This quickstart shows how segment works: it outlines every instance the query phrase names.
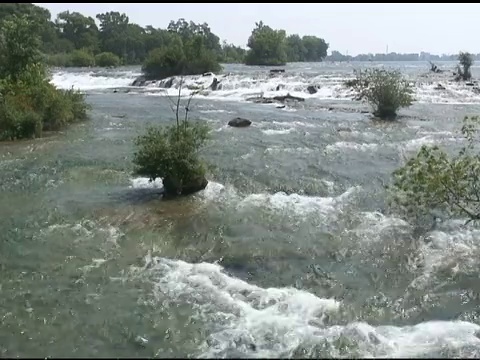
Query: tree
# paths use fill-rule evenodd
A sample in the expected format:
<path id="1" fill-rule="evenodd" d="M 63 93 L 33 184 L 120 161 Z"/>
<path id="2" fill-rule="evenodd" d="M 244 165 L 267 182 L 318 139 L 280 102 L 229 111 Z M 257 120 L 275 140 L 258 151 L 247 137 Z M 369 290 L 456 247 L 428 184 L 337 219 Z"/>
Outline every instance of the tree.
<path id="1" fill-rule="evenodd" d="M 62 38 L 66 39 L 72 43 L 76 49 L 86 48 L 93 52 L 98 51 L 99 47 L 99 38 L 98 40 L 99 32 L 94 19 L 90 17 L 86 17 L 77 12 L 64 11 L 57 15 L 56 26 Z"/>
<path id="2" fill-rule="evenodd" d="M 34 35 L 35 24 L 25 14 L 19 17 L 14 16 L 8 20 L 4 20 L 1 25 L 0 42 L 0 78 L 10 77 L 13 81 L 17 81 L 21 74 L 27 70 L 27 67 L 33 64 L 37 64 L 41 62 L 41 56 L 40 49 L 41 45 L 40 38 Z"/>
<path id="3" fill-rule="evenodd" d="M 133 159 L 136 174 L 142 176 L 148 176 L 151 181 L 161 177 L 164 187 L 164 194 L 170 196 L 187 195 L 204 189 L 208 183 L 205 177 L 206 171 L 206 166 L 199 156 L 199 152 L 208 139 L 209 128 L 201 122 L 190 123 L 188 120 L 189 108 L 193 94 L 189 99 L 185 107 L 185 115 L 182 120 L 180 116 L 181 92 L 183 81 L 183 77 L 180 83 L 178 95 L 176 102 L 172 100 L 176 123 L 165 127 L 148 127 L 146 134 L 138 137 L 134 142 L 137 148 Z"/>
<path id="4" fill-rule="evenodd" d="M 349 81 L 349 85 L 356 91 L 360 99 L 367 101 L 373 107 L 374 115 L 382 119 L 395 119 L 398 109 L 410 106 L 413 101 L 413 90 L 407 81 L 403 79 L 402 74 L 397 70 L 374 69 L 372 70 L 368 69 L 362 72 L 358 72 L 355 80 Z"/>
<path id="5" fill-rule="evenodd" d="M 460 64 L 457 68 L 457 76 L 456 80 L 462 80 L 466 81 L 471 79 L 471 74 L 470 69 L 473 63 L 473 57 L 470 53 L 466 52 L 460 52 L 458 56 L 458 59 Z"/>
<path id="6" fill-rule="evenodd" d="M 393 173 L 394 182 L 389 188 L 391 206 L 401 211 L 404 216 L 416 218 L 429 214 L 434 210 L 442 211 L 449 216 L 459 216 L 467 218 L 467 222 L 480 221 L 480 154 L 475 149 L 476 138 L 479 120 L 479 116 L 467 117 L 464 120 L 461 132 L 466 141 L 466 145 L 453 158 L 437 146 L 423 146 L 416 156 L 409 159 L 405 165 Z"/>
<path id="7" fill-rule="evenodd" d="M 205 47 L 205 38 L 200 35 L 196 35 L 189 38 L 183 42 L 180 36 L 176 33 L 171 33 L 168 41 L 168 45 L 151 51 L 143 65 L 142 69 L 148 79 L 162 79 L 170 76 L 183 75 L 193 75 L 202 74 L 206 72 L 219 72 L 221 68 L 213 51 Z"/>
<path id="8" fill-rule="evenodd" d="M 287 58 L 288 62 L 299 62 L 303 61 L 306 57 L 307 51 L 302 40 L 299 35 L 295 34 L 293 35 L 289 35 L 286 39 L 286 46 Z"/>
<path id="9" fill-rule="evenodd" d="M 246 59 L 246 65 L 268 65 L 272 66 L 281 65 L 285 65 L 287 60 L 286 49 L 286 34 L 284 30 L 274 30 L 260 21 L 256 26 L 248 40 L 248 47 L 251 49 L 247 52 Z"/>
<path id="10" fill-rule="evenodd" d="M 238 47 L 232 44 L 227 44 L 225 40 L 222 45 L 222 53 L 220 58 L 220 62 L 227 63 L 242 63 L 246 60 L 245 59 L 246 50 L 240 47 Z"/>
<path id="11" fill-rule="evenodd" d="M 201 37 L 205 40 L 203 42 L 206 49 L 211 50 L 217 57 L 221 55 L 221 50 L 222 50 L 219 37 L 211 32 L 211 30 L 207 23 L 197 24 L 192 21 L 188 22 L 182 18 L 176 21 L 170 22 L 167 28 L 168 31 L 179 35 L 184 43 L 187 43 L 195 37 Z"/>
<path id="12" fill-rule="evenodd" d="M 97 14 L 96 17 L 100 22 L 100 37 L 103 51 L 111 52 L 122 58 L 126 58 L 128 53 L 127 44 L 127 36 L 129 20 L 128 16 L 126 14 L 112 11 L 107 13 Z"/>
<path id="13" fill-rule="evenodd" d="M 306 51 L 304 61 L 315 62 L 322 61 L 327 55 L 328 45 L 323 39 L 313 36 L 303 36 L 302 41 L 303 45 Z"/>

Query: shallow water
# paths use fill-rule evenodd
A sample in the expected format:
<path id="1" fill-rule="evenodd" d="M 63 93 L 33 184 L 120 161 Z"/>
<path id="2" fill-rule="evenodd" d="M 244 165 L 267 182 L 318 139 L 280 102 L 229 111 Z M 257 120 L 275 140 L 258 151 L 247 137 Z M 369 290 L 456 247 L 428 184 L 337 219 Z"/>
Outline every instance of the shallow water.
<path id="1" fill-rule="evenodd" d="M 174 120 L 163 90 L 154 85 L 142 89 L 129 86 L 140 70 L 132 67 L 113 70 L 56 70 L 51 81 L 64 88 L 77 87 L 86 92 L 93 120 L 39 140 L 0 144 L 0 260 L 2 275 L 0 282 L 0 356 L 201 357 L 480 357 L 479 230 L 456 221 L 443 222 L 423 236 L 385 207 L 383 185 L 389 181 L 391 173 L 424 144 L 460 145 L 457 130 L 464 115 L 480 113 L 480 96 L 464 85 L 448 82 L 449 74 L 433 77 L 427 73 L 428 64 L 420 63 L 389 63 L 384 66 L 400 67 L 416 86 L 417 103 L 402 112 L 398 122 L 383 124 L 372 121 L 364 105 L 353 101 L 340 82 L 354 74 L 352 69 L 383 64 L 288 64 L 285 75 L 270 77 L 264 69 L 235 65 L 226 67 L 221 90 L 194 97 L 192 115 L 212 125 L 212 141 L 203 154 L 216 168 L 205 191 L 179 201 L 160 200 L 161 183 L 132 176 L 132 139 L 150 124 Z M 306 98 L 306 102 L 284 108 L 247 103 L 244 99 L 262 91 L 266 95 L 289 92 Z M 247 129 L 228 128 L 226 122 L 236 116 L 250 118 L 254 123 Z M 186 78 L 187 84 L 211 82 L 212 77 Z M 321 86 L 317 95 L 306 94 L 309 83 Z M 446 91 L 432 90 L 438 82 L 446 85 Z M 441 67 L 453 70 L 454 63 L 443 63 Z"/>

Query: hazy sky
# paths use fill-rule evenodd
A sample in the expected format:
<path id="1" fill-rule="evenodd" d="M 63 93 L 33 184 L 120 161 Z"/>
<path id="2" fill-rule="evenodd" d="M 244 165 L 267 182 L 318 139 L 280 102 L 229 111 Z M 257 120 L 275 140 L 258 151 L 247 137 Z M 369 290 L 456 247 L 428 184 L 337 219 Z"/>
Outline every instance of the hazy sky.
<path id="1" fill-rule="evenodd" d="M 137 3 L 121 4 L 41 3 L 34 3 L 49 9 L 54 18 L 58 12 L 66 10 L 75 11 L 94 17 L 98 13 L 109 11 L 125 12 L 133 22 L 142 26 L 149 25 L 165 28 L 171 20 L 176 20 L 183 17 L 188 21 L 207 22 L 216 35 L 236 45 L 245 46 L 252 29 L 259 20 L 272 27 L 285 29 L 289 34 L 312 35 L 323 37 L 330 46 L 329 50 L 337 50 L 349 54 L 385 52 L 387 44 L 389 52 L 416 52 L 425 51 L 437 54 L 446 53 L 456 53 L 461 50 L 480 54 L 480 22 L 478 18 L 480 14 L 480 4 L 338 4 L 245 4 L 241 3 L 223 4 L 200 3 L 194 4 L 168 3 L 152 4 Z"/>

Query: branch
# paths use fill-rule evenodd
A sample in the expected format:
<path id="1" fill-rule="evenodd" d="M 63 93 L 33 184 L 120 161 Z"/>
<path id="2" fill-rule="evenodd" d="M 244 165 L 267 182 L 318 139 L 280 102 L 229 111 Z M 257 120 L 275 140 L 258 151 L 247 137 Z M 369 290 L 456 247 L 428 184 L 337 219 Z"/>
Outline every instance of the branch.
<path id="1" fill-rule="evenodd" d="M 454 204 L 452 204 L 458 207 L 458 208 L 470 217 L 470 218 L 469 222 L 473 220 L 480 220 L 480 214 L 475 214 L 470 210 L 467 209 L 463 206 L 461 204 L 457 194 L 448 186 L 444 183 L 443 179 L 440 179 L 440 181 L 444 187 L 451 195 L 454 199 Z"/>
<path id="2" fill-rule="evenodd" d="M 179 127 L 179 109 L 181 96 L 181 92 L 183 83 L 183 75 L 180 80 L 179 89 L 176 106 L 176 113 L 177 131 Z"/>

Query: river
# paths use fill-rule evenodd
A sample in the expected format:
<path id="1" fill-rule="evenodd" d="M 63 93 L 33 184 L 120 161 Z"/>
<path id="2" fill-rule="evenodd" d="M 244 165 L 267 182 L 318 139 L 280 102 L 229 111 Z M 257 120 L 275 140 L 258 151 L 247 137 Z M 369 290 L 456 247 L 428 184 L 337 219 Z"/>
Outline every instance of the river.
<path id="1" fill-rule="evenodd" d="M 51 82 L 60 87 L 82 89 L 91 108 L 90 121 L 40 139 L 0 144 L 0 356 L 5 357 L 313 357 L 480 357 L 480 230 L 459 220 L 443 221 L 426 233 L 420 233 L 386 207 L 384 185 L 390 181 L 392 172 L 425 143 L 453 148 L 461 142 L 458 132 L 465 114 L 480 114 L 480 95 L 464 84 L 448 82 L 455 63 L 439 63 L 449 73 L 431 76 L 427 62 L 405 63 L 321 63 L 287 64 L 285 74 L 270 76 L 267 69 L 227 64 L 220 90 L 204 92 L 193 98 L 190 116 L 207 122 L 212 128 L 212 139 L 203 155 L 213 167 L 206 190 L 184 199 L 164 201 L 158 196 L 163 184 L 132 176 L 133 139 L 150 124 L 165 124 L 174 120 L 165 91 L 154 85 L 140 88 L 129 86 L 140 73 L 139 66 L 114 69 L 55 69 Z M 353 69 L 382 66 L 400 68 L 415 85 L 416 101 L 410 108 L 401 110 L 398 121 L 386 123 L 373 122 L 366 105 L 352 100 L 352 94 L 341 83 L 353 74 Z M 259 93 L 266 95 L 288 93 L 307 99 L 280 109 L 275 104 L 252 104 L 244 99 Z M 238 116 L 250 119 L 253 125 L 244 129 L 227 127 L 227 121 Z M 186 78 L 186 84 L 211 82 L 208 77 Z M 310 95 L 305 91 L 309 84 L 319 85 L 318 93 Z M 480 77 L 480 67 L 473 67 L 474 78 Z M 434 90 L 437 83 L 445 84 L 447 90 Z M 166 92 L 173 96 L 176 86 Z"/>

